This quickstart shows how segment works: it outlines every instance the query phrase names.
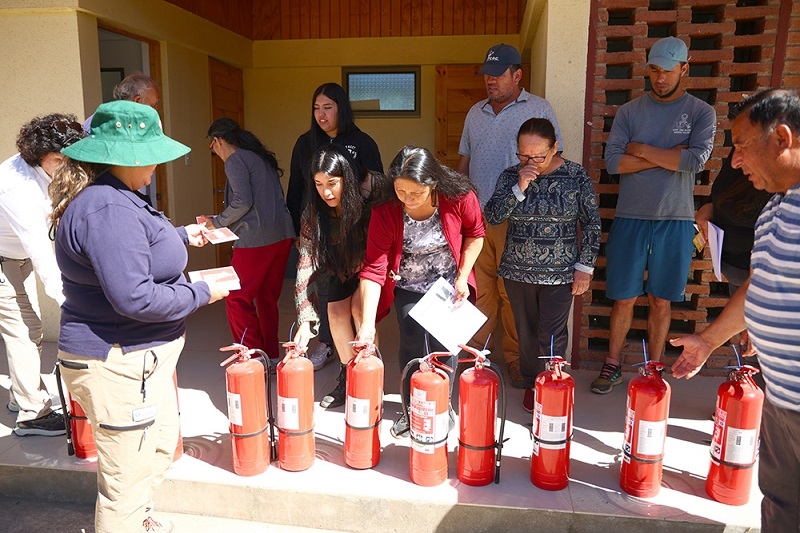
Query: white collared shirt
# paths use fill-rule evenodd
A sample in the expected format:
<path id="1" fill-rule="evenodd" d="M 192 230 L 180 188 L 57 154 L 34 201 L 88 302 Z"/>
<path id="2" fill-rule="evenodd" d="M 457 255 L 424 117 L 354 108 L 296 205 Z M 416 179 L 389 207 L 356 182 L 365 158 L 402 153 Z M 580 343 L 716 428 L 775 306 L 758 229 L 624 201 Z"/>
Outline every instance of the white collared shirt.
<path id="1" fill-rule="evenodd" d="M 25 162 L 20 155 L 16 154 L 0 164 L 0 256 L 11 259 L 21 259 L 30 258 L 36 272 L 44 284 L 45 292 L 61 306 L 64 300 L 62 289 L 61 275 L 56 262 L 53 246 L 49 236 L 51 204 L 47 189 L 51 179 L 40 166 L 32 167 Z"/>

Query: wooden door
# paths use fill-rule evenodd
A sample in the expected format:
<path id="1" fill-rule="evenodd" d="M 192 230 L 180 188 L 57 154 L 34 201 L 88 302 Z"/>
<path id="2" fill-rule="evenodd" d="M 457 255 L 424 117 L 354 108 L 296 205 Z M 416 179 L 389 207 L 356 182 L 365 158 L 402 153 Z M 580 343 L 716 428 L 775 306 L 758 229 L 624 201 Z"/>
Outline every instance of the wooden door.
<path id="1" fill-rule="evenodd" d="M 436 70 L 436 103 L 435 154 L 438 160 L 450 167 L 456 169 L 459 159 L 458 149 L 466 115 L 473 104 L 487 97 L 483 77 L 477 74 L 481 65 L 437 65 Z"/>
<path id="2" fill-rule="evenodd" d="M 213 58 L 209 58 L 209 73 L 211 93 L 212 121 L 220 118 L 227 117 L 234 119 L 244 129 L 243 96 L 243 84 L 242 71 Z M 212 173 L 214 214 L 219 214 L 224 208 L 224 195 L 226 180 L 223 161 L 218 157 L 212 155 Z M 215 246 L 217 266 L 225 266 L 230 264 L 232 249 L 232 243 L 224 243 Z"/>

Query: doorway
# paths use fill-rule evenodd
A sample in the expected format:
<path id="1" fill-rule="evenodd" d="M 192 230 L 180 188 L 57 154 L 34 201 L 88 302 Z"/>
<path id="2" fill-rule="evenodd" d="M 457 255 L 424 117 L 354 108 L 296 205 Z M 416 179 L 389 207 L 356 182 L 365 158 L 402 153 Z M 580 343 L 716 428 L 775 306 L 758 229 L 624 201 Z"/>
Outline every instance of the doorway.
<path id="1" fill-rule="evenodd" d="M 113 88 L 127 76 L 136 73 L 142 73 L 149 76 L 160 86 L 159 42 L 148 40 L 117 29 L 98 25 L 98 36 L 103 103 L 113 100 Z M 154 178 L 143 192 L 149 197 L 152 205 L 169 216 L 168 209 L 166 179 L 166 172 L 163 165 L 159 165 L 156 169 Z"/>

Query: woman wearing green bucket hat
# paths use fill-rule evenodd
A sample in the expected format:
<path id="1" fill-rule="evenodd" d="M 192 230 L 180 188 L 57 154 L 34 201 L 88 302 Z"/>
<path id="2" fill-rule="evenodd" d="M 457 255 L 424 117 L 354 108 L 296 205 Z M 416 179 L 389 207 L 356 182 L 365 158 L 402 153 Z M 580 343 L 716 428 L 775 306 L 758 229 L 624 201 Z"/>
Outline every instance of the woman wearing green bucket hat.
<path id="1" fill-rule="evenodd" d="M 101 105 L 93 117 L 90 135 L 61 152 L 68 157 L 54 174 L 50 189 L 53 207 L 56 259 L 61 270 L 65 300 L 62 307 L 58 357 L 66 387 L 84 409 L 93 427 L 98 456 L 98 494 L 94 524 L 97 532 L 169 531 L 172 525 L 151 518 L 153 493 L 170 465 L 178 437 L 179 425 L 173 375 L 185 339 L 185 318 L 200 307 L 227 296 L 227 290 L 206 282 L 188 283 L 183 274 L 187 261 L 186 243 L 201 247 L 205 241 L 199 224 L 175 229 L 165 216 L 148 205 L 135 191 L 149 183 L 155 166 L 187 154 L 189 148 L 163 135 L 157 112 L 148 106 L 128 101 L 116 101 Z"/>

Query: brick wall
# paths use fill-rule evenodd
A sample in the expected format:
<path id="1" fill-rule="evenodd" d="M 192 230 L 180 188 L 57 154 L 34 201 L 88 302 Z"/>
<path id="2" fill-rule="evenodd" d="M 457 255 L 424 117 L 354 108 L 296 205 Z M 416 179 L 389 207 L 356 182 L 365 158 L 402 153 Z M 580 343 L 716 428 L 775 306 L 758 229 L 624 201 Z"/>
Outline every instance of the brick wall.
<path id="1" fill-rule="evenodd" d="M 716 0 L 598 0 L 591 31 L 596 32 L 594 77 L 587 82 L 592 105 L 587 111 L 587 120 L 592 126 L 584 160 L 597 189 L 603 224 L 603 244 L 613 219 L 618 191 L 618 176 L 607 173 L 603 159 L 604 145 L 616 111 L 621 105 L 645 93 L 645 67 L 647 52 L 657 39 L 671 35 L 683 39 L 689 47 L 690 73 L 683 83 L 687 91 L 713 106 L 718 116 L 714 150 L 705 170 L 696 176 L 695 199 L 698 206 L 706 202 L 710 186 L 730 148 L 728 112 L 731 106 L 755 90 L 772 86 L 782 72 L 784 86 L 800 86 L 800 3 L 789 0 L 740 0 L 735 3 Z M 707 250 L 693 259 L 687 281 L 685 302 L 673 303 L 669 338 L 702 331 L 727 303 L 727 284 L 716 282 L 711 269 L 711 261 Z M 605 295 L 605 257 L 602 247 L 591 289 L 581 298 L 580 331 L 573 357 L 582 368 L 599 368 L 607 353 L 611 302 Z M 636 302 L 633 324 L 623 351 L 627 363 L 642 361 L 641 339 L 646 337 L 647 300 L 643 295 Z M 733 359 L 732 349 L 723 346 L 710 358 L 705 372 L 718 372 Z M 668 364 L 680 352 L 668 345 L 665 360 Z M 779 15 L 783 6 L 784 14 L 791 12 L 790 22 L 781 26 Z"/>

